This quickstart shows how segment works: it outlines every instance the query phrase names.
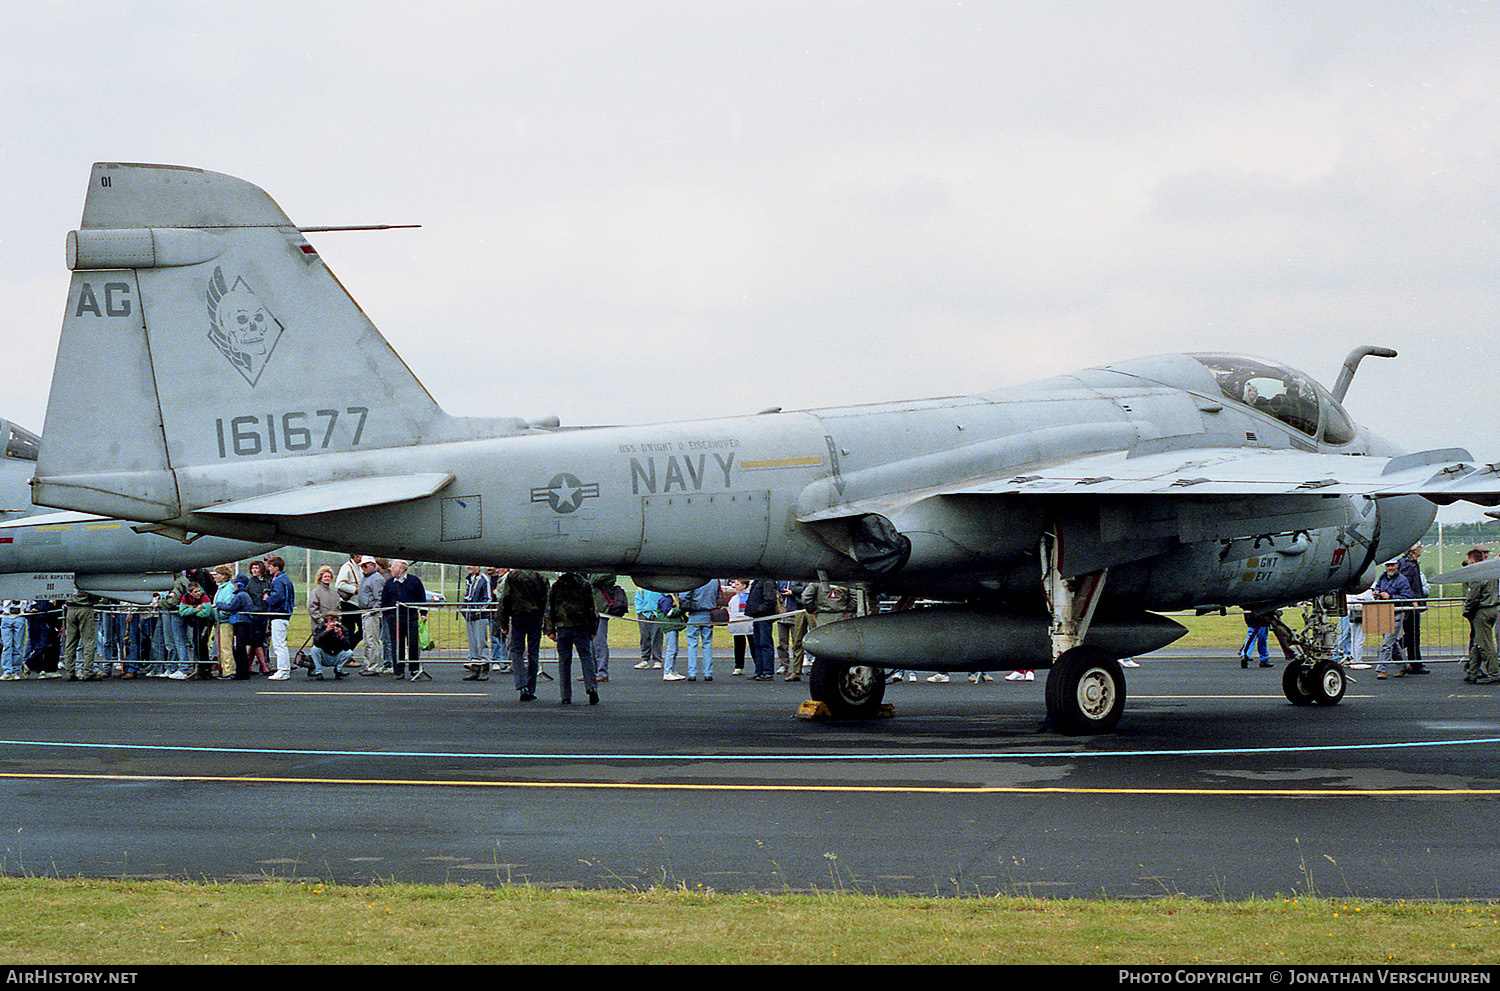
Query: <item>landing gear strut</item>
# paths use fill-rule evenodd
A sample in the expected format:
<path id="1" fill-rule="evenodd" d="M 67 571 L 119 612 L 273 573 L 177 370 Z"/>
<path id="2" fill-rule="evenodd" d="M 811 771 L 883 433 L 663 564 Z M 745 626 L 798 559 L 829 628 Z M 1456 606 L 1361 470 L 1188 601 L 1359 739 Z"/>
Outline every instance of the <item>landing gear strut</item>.
<path id="1" fill-rule="evenodd" d="M 885 690 L 885 669 L 876 667 L 832 664 L 812 654 L 809 678 L 809 692 L 812 699 L 825 704 L 834 719 L 868 719 L 878 717 Z M 868 615 L 875 611 L 869 588 L 860 584 L 852 587 L 856 615 Z"/>
<path id="2" fill-rule="evenodd" d="M 1043 587 L 1051 618 L 1050 638 L 1054 661 L 1046 682 L 1046 703 L 1049 721 L 1054 730 L 1069 735 L 1109 732 L 1118 722 L 1126 700 L 1125 680 L 1118 662 L 1097 648 L 1083 645 L 1107 575 L 1103 570 L 1065 577 L 1061 568 L 1062 540 L 1059 534 L 1046 533 L 1042 545 Z"/>

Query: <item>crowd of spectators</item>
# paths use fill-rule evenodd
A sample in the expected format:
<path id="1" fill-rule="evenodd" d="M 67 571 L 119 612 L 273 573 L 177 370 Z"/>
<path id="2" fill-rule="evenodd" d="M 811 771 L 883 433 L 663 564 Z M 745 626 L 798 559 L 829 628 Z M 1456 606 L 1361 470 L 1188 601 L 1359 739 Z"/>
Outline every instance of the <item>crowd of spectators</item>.
<path id="1" fill-rule="evenodd" d="M 420 659 L 432 646 L 425 619 L 437 600 L 407 562 L 351 553 L 338 569 L 322 565 L 301 599 L 278 555 L 252 561 L 238 574 L 229 565 L 180 572 L 169 590 L 138 606 L 79 592 L 64 601 L 6 600 L 0 604 L 0 680 L 139 678 L 288 680 L 299 666 L 314 680 L 340 680 L 356 670 L 361 676 L 431 680 Z M 598 704 L 597 686 L 610 680 L 609 622 L 625 618 L 639 626 L 637 670 L 660 670 L 665 682 L 714 680 L 716 631 L 733 675 L 760 681 L 801 681 L 807 662 L 802 640 L 816 626 L 856 614 L 855 592 L 838 584 L 715 578 L 685 592 L 663 593 L 639 588 L 632 603 L 613 574 L 565 573 L 550 582 L 538 572 L 470 565 L 454 612 L 467 637 L 464 680 L 487 681 L 492 671 L 511 675 L 521 701 L 535 701 L 538 678 L 552 680 L 539 664 L 543 636 L 556 643 L 562 703 L 570 702 L 573 656 L 591 704 Z M 1345 663 L 1364 668 L 1361 606 L 1380 596 L 1403 600 L 1396 627 L 1382 636 L 1377 678 L 1394 659 L 1397 677 L 1427 672 L 1421 661 L 1420 621 L 1429 589 L 1417 566 L 1421 544 L 1386 565 L 1387 576 L 1352 602 L 1339 631 Z M 1465 681 L 1500 684 L 1493 643 L 1497 595 L 1494 579 L 1467 584 L 1465 615 L 1473 628 Z M 1265 632 L 1276 632 L 1288 657 L 1287 631 L 1273 613 L 1248 611 L 1240 665 L 1270 666 Z M 294 652 L 287 634 L 300 601 L 310 620 L 307 638 Z M 1482 561 L 1488 553 L 1476 547 L 1467 562 Z M 979 672 L 970 681 L 991 680 Z"/>
<path id="2" fill-rule="evenodd" d="M 241 680 L 259 676 L 283 682 L 300 666 L 314 680 L 340 680 L 356 671 L 363 676 L 429 680 L 420 658 L 431 645 L 425 622 L 434 600 L 408 562 L 353 553 L 340 567 L 322 566 L 300 597 L 279 555 L 251 561 L 240 572 L 228 565 L 179 572 L 169 591 L 152 595 L 149 604 L 121 603 L 82 591 L 64 600 L 8 600 L 0 605 L 0 680 L 65 678 L 82 681 L 108 679 Z M 727 627 L 723 648 L 733 652 L 733 676 L 801 681 L 805 662 L 801 639 L 818 624 L 853 615 L 853 596 L 839 585 L 716 578 L 686 593 L 637 592 L 633 605 L 613 574 L 564 573 L 550 582 L 538 572 L 469 566 L 457 608 L 469 644 L 464 680 L 487 680 L 493 670 L 512 675 L 521 700 L 534 701 L 540 671 L 540 644 L 544 636 L 556 644 L 563 702 L 571 700 L 572 658 L 578 656 L 581 680 L 592 704 L 598 703 L 597 686 L 610 680 L 609 620 L 627 618 L 639 625 L 640 669 L 658 669 L 667 682 L 713 680 L 715 627 Z M 299 608 L 306 608 L 310 632 L 299 648 L 287 640 L 292 618 Z M 680 638 L 688 643 L 686 671 L 679 671 Z"/>

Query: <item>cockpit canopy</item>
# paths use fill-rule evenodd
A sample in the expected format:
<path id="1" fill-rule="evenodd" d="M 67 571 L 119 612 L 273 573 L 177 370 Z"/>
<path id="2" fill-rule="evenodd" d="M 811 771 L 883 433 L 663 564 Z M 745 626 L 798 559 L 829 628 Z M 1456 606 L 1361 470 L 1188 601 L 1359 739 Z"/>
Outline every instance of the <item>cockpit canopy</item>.
<path id="1" fill-rule="evenodd" d="M 36 462 L 41 438 L 37 435 L 8 421 L 0 419 L 0 435 L 5 438 L 5 456 L 10 458 Z"/>
<path id="2" fill-rule="evenodd" d="M 1355 438 L 1354 425 L 1337 401 L 1315 380 L 1291 368 L 1237 355 L 1205 353 L 1190 356 L 1208 368 L 1214 376 L 1224 396 L 1232 401 L 1251 407 L 1325 443 L 1335 445 L 1347 444 Z"/>

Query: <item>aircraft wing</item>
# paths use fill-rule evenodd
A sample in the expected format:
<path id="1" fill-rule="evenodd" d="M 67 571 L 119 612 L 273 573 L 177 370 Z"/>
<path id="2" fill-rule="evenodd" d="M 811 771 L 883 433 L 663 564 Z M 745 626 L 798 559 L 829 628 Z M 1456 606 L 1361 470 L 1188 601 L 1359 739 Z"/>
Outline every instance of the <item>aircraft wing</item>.
<path id="1" fill-rule="evenodd" d="M 1439 503 L 1465 500 L 1491 506 L 1500 502 L 1500 464 L 1479 464 L 1463 449 L 1441 449 L 1391 458 L 1281 449 L 1210 447 L 1172 448 L 1171 439 L 1145 442 L 1133 448 L 1015 466 L 1001 472 L 905 492 L 886 492 L 871 498 L 838 499 L 823 481 L 808 487 L 799 501 L 798 519 L 804 523 L 901 508 L 931 497 L 1031 496 L 1036 497 L 1081 496 L 1218 498 L 1295 497 L 1313 501 L 1324 496 L 1354 495 L 1383 496 L 1420 495 Z"/>
<path id="2" fill-rule="evenodd" d="M 1162 550 L 1166 541 L 1239 540 L 1271 534 L 1359 524 L 1361 512 L 1349 496 L 1393 497 L 1419 495 L 1440 504 L 1464 499 L 1488 505 L 1500 502 L 1500 466 L 1476 463 L 1467 450 L 1445 449 L 1390 458 L 1296 450 L 1228 447 L 1174 446 L 1175 438 L 1145 442 L 1129 449 L 1028 464 L 1007 471 L 918 490 L 839 499 L 821 482 L 804 489 L 797 519 L 810 524 L 849 522 L 856 559 L 893 554 L 893 546 L 863 520 L 870 514 L 884 516 L 897 531 L 928 531 L 942 515 L 930 507 L 943 502 L 951 512 L 976 520 L 999 516 L 994 502 L 1015 499 L 1046 503 L 1048 516 L 1069 536 L 1064 570 L 1073 574 L 1104 568 Z"/>

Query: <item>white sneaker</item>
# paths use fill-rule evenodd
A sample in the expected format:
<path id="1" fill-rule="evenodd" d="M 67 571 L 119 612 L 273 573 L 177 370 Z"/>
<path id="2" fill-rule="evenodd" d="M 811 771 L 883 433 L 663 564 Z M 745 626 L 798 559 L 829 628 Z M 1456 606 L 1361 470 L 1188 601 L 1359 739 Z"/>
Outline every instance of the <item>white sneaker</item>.
<path id="1" fill-rule="evenodd" d="M 899 671 L 887 677 L 887 683 L 901 683 L 903 679 Z"/>
<path id="2" fill-rule="evenodd" d="M 185 672 L 178 670 L 164 676 L 174 680 L 188 680 L 189 676 Z"/>
<path id="3" fill-rule="evenodd" d="M 907 677 L 907 682 L 918 682 L 918 676 L 914 673 L 908 672 Z"/>
<path id="4" fill-rule="evenodd" d="M 650 669 L 650 663 L 646 661 L 641 661 L 634 665 L 634 668 L 638 670 L 645 670 Z"/>
<path id="5" fill-rule="evenodd" d="M 1005 680 L 1015 682 L 1027 681 L 1028 682 L 1035 680 L 1034 671 L 1013 671 L 1005 676 Z"/>
<path id="6" fill-rule="evenodd" d="M 658 670 L 663 668 L 662 662 L 656 662 L 651 665 L 651 669 Z"/>
<path id="7" fill-rule="evenodd" d="M 278 671 L 268 676 L 267 680 L 282 681 L 290 679 L 290 672 L 286 671 Z"/>
<path id="8" fill-rule="evenodd" d="M 930 676 L 926 679 L 929 683 L 948 683 L 951 679 L 946 673 L 937 673 Z"/>
<path id="9" fill-rule="evenodd" d="M 676 672 L 664 674 L 663 681 L 667 681 L 672 682 L 686 680 L 687 676 Z"/>

